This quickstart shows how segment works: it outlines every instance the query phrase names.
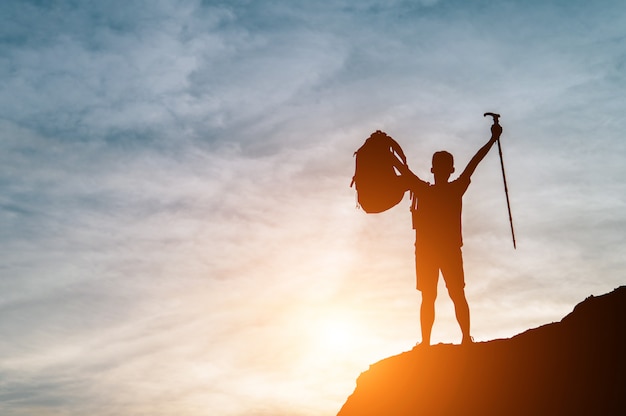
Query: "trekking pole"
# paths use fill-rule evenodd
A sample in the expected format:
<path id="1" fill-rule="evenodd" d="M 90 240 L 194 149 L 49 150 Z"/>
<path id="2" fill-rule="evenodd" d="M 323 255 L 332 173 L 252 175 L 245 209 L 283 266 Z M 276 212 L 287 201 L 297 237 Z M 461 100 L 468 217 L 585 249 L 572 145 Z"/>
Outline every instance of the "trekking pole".
<path id="1" fill-rule="evenodd" d="M 516 248 L 516 242 L 515 237 L 512 217 L 509 197 L 507 184 L 505 172 L 501 146 L 500 139 L 499 137 L 497 141 L 498 145 L 498 148 L 501 165 L 504 187 L 506 198 L 508 212 L 513 244 L 515 250 Z M 488 115 L 493 117 L 494 125 L 498 125 L 500 115 L 495 113 L 484 113 L 484 117 L 488 116 Z"/>

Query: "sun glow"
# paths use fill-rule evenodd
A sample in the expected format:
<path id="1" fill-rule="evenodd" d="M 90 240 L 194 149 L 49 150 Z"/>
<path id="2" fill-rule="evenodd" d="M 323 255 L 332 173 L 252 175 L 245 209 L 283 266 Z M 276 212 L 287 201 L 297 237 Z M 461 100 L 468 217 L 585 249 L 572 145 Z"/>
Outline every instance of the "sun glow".
<path id="1" fill-rule="evenodd" d="M 345 321 L 333 321 L 331 322 L 326 322 L 320 329 L 320 341 L 325 348 L 334 351 L 343 351 L 349 348 L 355 340 L 353 328 Z"/>
<path id="2" fill-rule="evenodd" d="M 358 342 L 358 327 L 357 323 L 345 316 L 328 316 L 318 321 L 314 327 L 313 336 L 316 338 L 318 347 L 328 354 L 337 355 L 350 351 Z"/>

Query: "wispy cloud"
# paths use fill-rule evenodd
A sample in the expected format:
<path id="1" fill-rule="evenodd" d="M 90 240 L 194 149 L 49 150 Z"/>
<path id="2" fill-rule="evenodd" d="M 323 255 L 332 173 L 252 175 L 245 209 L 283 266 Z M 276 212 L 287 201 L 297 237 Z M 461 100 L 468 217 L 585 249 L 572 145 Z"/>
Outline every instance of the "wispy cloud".
<path id="1" fill-rule="evenodd" d="M 618 1 L 599 7 L 587 3 L 513 2 L 485 8 L 448 1 L 335 1 L 328 4 L 281 2 L 111 2 L 95 4 L 8 2 L 0 6 L 0 149 L 0 408 L 3 414 L 311 414 L 336 411 L 353 387 L 355 377 L 372 362 L 417 342 L 419 296 L 414 290 L 412 239 L 407 203 L 380 216 L 367 216 L 354 208 L 354 191 L 348 188 L 354 165 L 352 153 L 374 129 L 384 129 L 401 142 L 416 173 L 428 179 L 431 152 L 445 148 L 453 151 L 459 171 L 488 136 L 489 121 L 481 116 L 484 111 L 501 111 L 505 132 L 502 139 L 519 249 L 512 253 L 498 158 L 492 152 L 478 169 L 464 203 L 465 263 L 477 339 L 505 336 L 559 318 L 584 296 L 609 290 L 623 282 L 624 176 L 624 14 Z M 328 351 L 319 341 L 325 324 L 343 319 L 355 328 L 353 354 Z M 443 295 L 434 336 L 448 343 L 456 339 L 456 322 Z"/>

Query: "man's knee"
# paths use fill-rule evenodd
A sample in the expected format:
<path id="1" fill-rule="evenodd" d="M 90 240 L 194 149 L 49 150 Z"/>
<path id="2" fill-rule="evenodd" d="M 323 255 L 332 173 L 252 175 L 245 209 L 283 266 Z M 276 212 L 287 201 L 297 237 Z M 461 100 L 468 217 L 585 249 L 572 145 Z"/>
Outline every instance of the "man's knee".
<path id="1" fill-rule="evenodd" d="M 434 304 L 437 296 L 437 292 L 436 287 L 433 291 L 433 289 L 427 290 L 422 290 L 422 303 L 425 304 Z"/>
<path id="2" fill-rule="evenodd" d="M 452 288 L 448 288 L 448 292 L 450 297 L 455 304 L 458 302 L 467 302 L 465 294 L 464 289 L 463 287 L 456 287 Z"/>

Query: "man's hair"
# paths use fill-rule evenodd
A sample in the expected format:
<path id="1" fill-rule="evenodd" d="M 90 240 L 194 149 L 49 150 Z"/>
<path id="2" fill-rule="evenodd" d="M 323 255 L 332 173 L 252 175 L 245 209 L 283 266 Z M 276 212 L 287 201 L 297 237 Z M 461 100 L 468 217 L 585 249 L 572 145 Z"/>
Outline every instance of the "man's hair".
<path id="1" fill-rule="evenodd" d="M 438 151 L 433 154 L 432 161 L 432 167 L 436 169 L 442 168 L 451 169 L 454 167 L 454 162 L 453 155 L 446 151 Z"/>

